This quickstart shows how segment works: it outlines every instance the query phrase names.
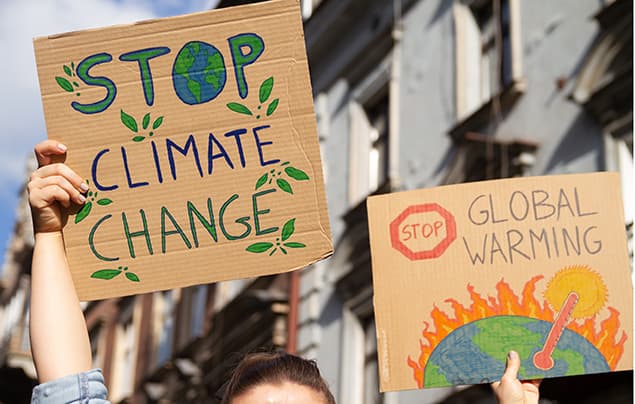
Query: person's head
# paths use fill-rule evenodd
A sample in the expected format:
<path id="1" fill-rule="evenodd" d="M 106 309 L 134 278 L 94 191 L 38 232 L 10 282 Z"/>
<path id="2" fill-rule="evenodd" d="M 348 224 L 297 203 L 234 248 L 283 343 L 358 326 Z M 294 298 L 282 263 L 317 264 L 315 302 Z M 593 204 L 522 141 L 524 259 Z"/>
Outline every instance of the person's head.
<path id="1" fill-rule="evenodd" d="M 225 391 L 221 404 L 241 404 L 280 403 L 335 404 L 335 400 L 329 389 L 327 384 L 321 376 L 316 362 L 286 353 L 255 353 L 247 356 L 241 361 L 234 371 Z"/>

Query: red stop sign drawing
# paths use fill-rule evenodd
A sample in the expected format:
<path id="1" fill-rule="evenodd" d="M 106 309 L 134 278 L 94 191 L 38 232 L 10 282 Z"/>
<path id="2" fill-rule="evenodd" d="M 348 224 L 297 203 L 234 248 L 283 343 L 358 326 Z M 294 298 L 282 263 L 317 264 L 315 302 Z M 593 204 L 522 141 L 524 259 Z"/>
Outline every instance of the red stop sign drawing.
<path id="1" fill-rule="evenodd" d="M 392 247 L 399 251 L 410 260 L 420 260 L 440 257 L 456 238 L 456 225 L 454 217 L 451 213 L 436 203 L 428 203 L 409 206 L 390 223 L 390 231 Z"/>

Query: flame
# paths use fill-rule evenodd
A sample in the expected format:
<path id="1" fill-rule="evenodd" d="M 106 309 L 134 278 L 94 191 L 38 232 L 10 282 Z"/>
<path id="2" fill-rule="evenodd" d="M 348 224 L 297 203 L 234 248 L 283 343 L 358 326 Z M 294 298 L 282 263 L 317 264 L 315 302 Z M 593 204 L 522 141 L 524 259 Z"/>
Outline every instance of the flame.
<path id="1" fill-rule="evenodd" d="M 556 314 L 547 301 L 540 302 L 535 296 L 536 285 L 544 277 L 540 274 L 530 279 L 525 285 L 519 298 L 502 278 L 496 286 L 497 295 L 485 298 L 475 291 L 472 285 L 466 286 L 472 302 L 468 308 L 454 299 L 445 300 L 454 312 L 453 316 L 447 314 L 435 305 L 431 313 L 434 330 L 428 322 L 424 322 L 424 327 L 420 341 L 420 355 L 416 361 L 409 357 L 407 358 L 408 366 L 413 369 L 413 375 L 419 388 L 423 388 L 425 365 L 436 346 L 455 329 L 468 323 L 481 319 L 498 315 L 516 315 L 530 317 L 546 321 L 552 322 Z M 596 315 L 585 319 L 572 321 L 565 327 L 579 334 L 585 338 L 600 351 L 613 371 L 622 356 L 627 336 L 623 329 L 618 341 L 617 338 L 620 331 L 619 313 L 614 307 L 608 307 L 609 316 L 599 323 L 599 331 L 596 331 L 598 320 Z"/>

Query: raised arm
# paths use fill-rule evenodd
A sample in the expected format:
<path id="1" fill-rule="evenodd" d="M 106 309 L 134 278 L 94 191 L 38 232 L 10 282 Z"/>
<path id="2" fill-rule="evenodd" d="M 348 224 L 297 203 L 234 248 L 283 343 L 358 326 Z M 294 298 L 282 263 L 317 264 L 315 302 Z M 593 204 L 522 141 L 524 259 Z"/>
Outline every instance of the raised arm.
<path id="1" fill-rule="evenodd" d="M 34 227 L 35 241 L 32 264 L 32 272 L 30 324 L 31 350 L 40 383 L 89 370 L 92 363 L 90 344 L 84 317 L 74 287 L 66 259 L 63 241 L 62 228 L 67 218 L 67 209 L 74 205 L 81 205 L 86 201 L 82 193 L 88 190 L 82 178 L 63 163 L 66 151 L 66 147 L 57 142 L 49 140 L 36 145 L 35 152 L 40 168 L 32 174 L 28 189 Z"/>

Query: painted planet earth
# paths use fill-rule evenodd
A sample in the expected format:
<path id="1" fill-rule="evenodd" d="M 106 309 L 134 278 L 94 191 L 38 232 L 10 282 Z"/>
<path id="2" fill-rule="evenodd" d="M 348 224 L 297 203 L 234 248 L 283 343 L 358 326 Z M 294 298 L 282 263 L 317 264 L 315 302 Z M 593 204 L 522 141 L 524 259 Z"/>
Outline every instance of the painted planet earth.
<path id="1" fill-rule="evenodd" d="M 536 368 L 533 363 L 533 355 L 541 349 L 552 323 L 538 319 L 520 316 L 495 316 L 471 322 L 454 330 L 435 347 L 425 367 L 424 382 L 425 387 L 435 387 L 462 384 L 486 383 L 499 379 L 504 371 L 507 352 L 513 349 L 519 353 L 522 362 L 519 378 L 530 379 L 603 372 L 610 370 L 605 359 L 598 349 L 582 336 L 570 330 L 565 329 L 552 355 L 554 362 L 553 368 L 547 371 Z"/>
<path id="2" fill-rule="evenodd" d="M 174 88 L 178 97 L 184 102 L 191 105 L 199 104 L 207 102 L 217 97 L 222 91 L 226 82 L 226 70 L 222 54 L 213 46 L 204 42 L 197 41 L 187 42 L 179 52 L 175 60 L 172 73 Z"/>

